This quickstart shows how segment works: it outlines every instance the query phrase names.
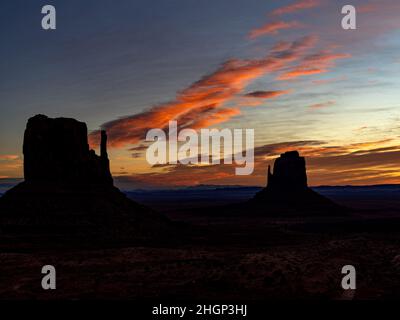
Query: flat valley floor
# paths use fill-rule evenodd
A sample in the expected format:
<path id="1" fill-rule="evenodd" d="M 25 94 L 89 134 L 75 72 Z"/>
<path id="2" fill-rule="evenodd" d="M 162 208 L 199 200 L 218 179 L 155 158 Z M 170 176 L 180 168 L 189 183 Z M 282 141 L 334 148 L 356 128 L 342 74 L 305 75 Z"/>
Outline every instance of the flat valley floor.
<path id="1" fill-rule="evenodd" d="M 0 243 L 0 299 L 124 299 L 158 301 L 251 301 L 297 299 L 313 300 L 388 299 L 400 299 L 400 214 L 396 192 L 391 202 L 387 199 L 338 199 L 344 204 L 358 205 L 359 209 L 354 217 L 346 218 L 314 218 L 214 217 L 191 214 L 192 210 L 183 208 L 179 211 L 168 210 L 166 214 L 179 223 L 186 235 L 164 243 L 107 246 L 68 242 L 64 243 L 36 245 L 24 243 L 23 239 L 8 239 Z M 48 264 L 55 265 L 57 272 L 57 290 L 44 291 L 41 287 L 41 267 Z M 353 265 L 357 272 L 357 290 L 344 291 L 341 287 L 342 275 L 341 270 L 344 265 Z"/>

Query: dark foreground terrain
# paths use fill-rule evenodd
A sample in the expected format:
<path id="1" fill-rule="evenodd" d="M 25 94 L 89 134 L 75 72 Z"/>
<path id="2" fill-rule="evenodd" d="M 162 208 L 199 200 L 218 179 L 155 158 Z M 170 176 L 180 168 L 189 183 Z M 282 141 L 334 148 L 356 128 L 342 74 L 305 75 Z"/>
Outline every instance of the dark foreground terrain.
<path id="1" fill-rule="evenodd" d="M 216 197 L 217 192 L 209 188 L 190 190 L 189 194 L 179 193 L 175 201 L 164 202 L 165 213 L 180 225 L 187 235 L 166 241 L 149 244 L 121 244 L 109 245 L 86 242 L 56 242 L 33 244 L 32 240 L 2 238 L 0 246 L 0 299 L 110 299 L 189 300 L 204 299 L 217 301 L 229 299 L 244 301 L 278 299 L 400 299 L 400 211 L 398 186 L 383 186 L 371 188 L 324 188 L 317 190 L 341 204 L 357 208 L 350 217 L 275 218 L 261 217 L 214 217 L 191 209 L 207 204 L 224 203 L 223 196 Z M 341 267 L 349 264 L 355 266 L 357 271 L 357 290 L 344 292 L 341 288 Z M 53 264 L 57 270 L 57 290 L 45 291 L 41 289 L 41 267 L 47 264 Z M 162 192 L 158 191 L 153 193 L 131 192 L 129 196 L 146 204 L 156 203 L 162 208 Z M 240 187 L 237 191 L 237 199 L 242 199 L 244 190 Z"/>

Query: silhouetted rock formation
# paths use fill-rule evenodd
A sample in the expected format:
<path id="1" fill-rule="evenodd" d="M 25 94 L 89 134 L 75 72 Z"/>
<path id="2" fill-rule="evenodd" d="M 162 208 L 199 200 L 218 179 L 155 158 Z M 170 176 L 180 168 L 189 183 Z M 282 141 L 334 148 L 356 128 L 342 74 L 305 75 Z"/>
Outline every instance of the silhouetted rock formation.
<path id="1" fill-rule="evenodd" d="M 106 147 L 106 135 L 104 131 L 101 132 L 101 157 L 97 156 L 94 151 L 89 149 L 86 124 L 78 121 L 74 119 L 62 118 L 51 119 L 43 115 L 36 115 L 28 120 L 28 123 L 25 131 L 23 148 L 24 158 L 24 169 L 25 181 L 40 181 L 55 182 L 59 181 L 64 183 L 97 184 L 112 185 L 113 182 L 109 168 L 109 162 Z"/>
<path id="2" fill-rule="evenodd" d="M 129 199 L 113 185 L 113 180 L 110 172 L 106 144 L 107 137 L 105 131 L 101 131 L 101 156 L 96 155 L 94 151 L 89 149 L 86 124 L 73 119 L 61 118 L 51 119 L 41 114 L 29 119 L 25 132 L 23 145 L 25 181 L 14 187 L 0 198 L 0 235 L 47 236 L 79 236 L 89 239 L 103 238 L 120 239 L 154 239 L 169 232 L 170 223 L 168 219 Z"/>
<path id="3" fill-rule="evenodd" d="M 274 167 L 274 172 L 272 175 L 270 166 L 268 166 L 267 188 L 268 188 L 274 192 L 284 192 L 289 191 L 294 192 L 298 190 L 302 190 L 307 188 L 307 180 L 305 160 L 304 157 L 300 157 L 298 151 L 291 151 L 283 154 L 275 160 Z"/>
<path id="4" fill-rule="evenodd" d="M 307 182 L 306 165 L 304 157 L 300 157 L 298 151 L 290 151 L 280 155 L 280 157 L 275 160 L 273 173 L 271 173 L 271 168 L 268 166 L 267 182 L 267 186 L 255 195 L 255 196 L 250 202 L 258 211 L 273 212 L 278 212 L 284 214 L 292 214 L 299 212 L 312 215 L 316 214 L 320 215 L 335 214 L 339 214 L 343 213 L 344 209 L 325 197 L 317 193 L 308 187 Z"/>

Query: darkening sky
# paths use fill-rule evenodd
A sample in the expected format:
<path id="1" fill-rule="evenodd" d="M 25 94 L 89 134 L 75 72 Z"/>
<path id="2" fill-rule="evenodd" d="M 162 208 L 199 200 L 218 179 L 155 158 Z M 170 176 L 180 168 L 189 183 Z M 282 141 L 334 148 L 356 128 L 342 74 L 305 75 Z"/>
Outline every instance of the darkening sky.
<path id="1" fill-rule="evenodd" d="M 281 152 L 296 149 L 306 156 L 310 184 L 357 184 L 400 183 L 400 96 L 399 92 L 400 50 L 400 2 L 396 0 L 333 1 L 321 0 L 278 1 L 234 0 L 78 1 L 3 0 L 0 4 L 0 106 L 0 178 L 22 177 L 22 136 L 27 119 L 38 113 L 75 118 L 86 122 L 90 131 L 103 127 L 109 131 L 111 149 L 110 154 L 113 175 L 134 187 L 204 184 L 236 184 L 263 185 L 267 165 Z M 191 167 L 171 166 L 151 168 L 144 159 L 143 138 L 149 128 L 162 128 L 172 119 L 194 128 L 254 128 L 256 133 L 255 170 L 253 176 L 236 177 L 232 166 Z M 57 8 L 57 31 L 41 30 L 41 6 L 51 4 Z M 357 30 L 342 30 L 340 7 L 352 3 L 357 9 Z"/>

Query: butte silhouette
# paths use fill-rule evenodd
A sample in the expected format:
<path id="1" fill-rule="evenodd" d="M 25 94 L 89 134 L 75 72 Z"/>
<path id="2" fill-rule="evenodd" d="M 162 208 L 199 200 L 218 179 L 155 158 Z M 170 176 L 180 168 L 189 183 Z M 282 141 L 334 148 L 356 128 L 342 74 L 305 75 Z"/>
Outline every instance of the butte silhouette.
<path id="1" fill-rule="evenodd" d="M 101 132 L 100 157 L 94 151 L 89 149 L 86 124 L 70 118 L 49 118 L 44 115 L 36 115 L 28 120 L 24 136 L 23 148 L 24 160 L 24 181 L 8 191 L 0 199 L 0 232 L 2 236 L 48 237 L 53 236 L 60 237 L 69 236 L 97 239 L 139 240 L 154 239 L 168 233 L 171 224 L 168 219 L 129 199 L 115 186 L 110 172 L 107 151 L 107 136 L 105 131 Z"/>
<path id="2" fill-rule="evenodd" d="M 257 193 L 248 203 L 256 212 L 262 213 L 266 213 L 270 212 L 284 215 L 289 214 L 312 215 L 342 215 L 347 209 L 336 204 L 329 199 L 319 194 L 308 187 L 306 169 L 306 165 L 304 157 L 300 157 L 298 151 L 290 151 L 282 154 L 275 160 L 274 164 L 273 173 L 271 173 L 271 168 L 268 166 L 267 181 L 267 186 Z"/>

